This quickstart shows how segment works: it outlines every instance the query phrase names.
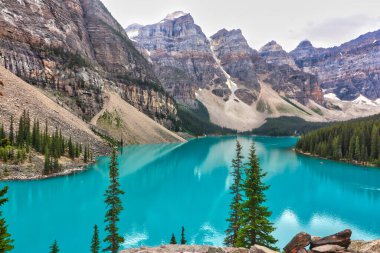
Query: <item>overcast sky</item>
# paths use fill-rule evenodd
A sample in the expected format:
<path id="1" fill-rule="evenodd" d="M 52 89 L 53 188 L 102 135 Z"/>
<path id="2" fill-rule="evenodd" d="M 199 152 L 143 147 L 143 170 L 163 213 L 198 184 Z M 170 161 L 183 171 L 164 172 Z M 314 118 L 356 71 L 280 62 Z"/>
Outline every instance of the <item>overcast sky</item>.
<path id="1" fill-rule="evenodd" d="M 227 0 L 102 0 L 117 20 L 125 27 L 133 23 L 137 23 L 145 25 L 159 22 L 169 13 L 180 10 L 192 14 L 196 23 L 201 26 L 208 38 L 222 28 L 231 29 L 240 28 L 252 47 L 258 49 L 268 42 L 274 40 L 281 44 L 285 50 L 289 51 L 295 48 L 301 40 L 308 39 L 317 47 L 327 47 L 339 45 L 364 33 L 380 29 L 380 0 Z"/>

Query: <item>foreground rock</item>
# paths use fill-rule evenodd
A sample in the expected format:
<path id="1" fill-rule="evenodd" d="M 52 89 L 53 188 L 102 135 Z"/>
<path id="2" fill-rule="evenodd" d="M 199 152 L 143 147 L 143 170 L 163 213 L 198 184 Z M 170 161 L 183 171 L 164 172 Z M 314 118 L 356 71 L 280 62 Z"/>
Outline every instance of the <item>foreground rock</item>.
<path id="1" fill-rule="evenodd" d="M 299 233 L 285 246 L 284 251 L 287 253 L 309 253 L 307 252 L 316 253 L 340 253 L 351 252 L 346 250 L 350 245 L 351 241 L 350 239 L 352 231 L 348 229 L 345 230 L 332 235 L 321 238 L 320 237 L 312 236 L 304 232 Z M 306 250 L 306 248 L 310 243 L 310 250 Z"/>
<path id="2" fill-rule="evenodd" d="M 302 232 L 298 234 L 285 246 L 284 251 L 287 253 L 296 253 L 301 250 L 303 249 L 310 244 L 311 236 L 308 234 L 304 232 Z"/>
<path id="3" fill-rule="evenodd" d="M 324 246 L 320 246 L 313 248 L 312 252 L 319 253 L 327 253 L 332 252 L 330 253 L 339 252 L 348 252 L 344 250 L 346 249 L 345 248 L 337 245 L 322 245 Z"/>
<path id="4" fill-rule="evenodd" d="M 279 253 L 262 246 L 256 245 L 250 249 L 240 248 L 235 248 L 225 247 L 227 248 L 210 246 L 188 245 L 161 245 L 163 246 L 147 248 L 149 247 L 143 247 L 139 248 L 122 250 L 120 253 L 176 253 L 181 252 L 204 253 Z"/>
<path id="5" fill-rule="evenodd" d="M 333 235 L 328 236 L 320 239 L 313 240 L 312 239 L 310 248 L 313 249 L 313 248 L 325 245 L 337 245 L 347 249 L 351 242 L 350 238 L 352 233 L 352 231 L 348 229 L 345 230 L 340 232 Z"/>

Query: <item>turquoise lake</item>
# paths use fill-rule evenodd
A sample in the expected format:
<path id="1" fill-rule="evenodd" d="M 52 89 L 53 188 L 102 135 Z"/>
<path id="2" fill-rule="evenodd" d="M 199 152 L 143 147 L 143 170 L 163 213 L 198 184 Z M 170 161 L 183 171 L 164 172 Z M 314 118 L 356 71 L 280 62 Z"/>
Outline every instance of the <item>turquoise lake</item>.
<path id="1" fill-rule="evenodd" d="M 229 187 L 231 183 L 230 164 L 234 154 L 236 137 L 209 137 L 192 140 L 183 144 L 140 145 L 124 147 L 119 157 L 120 179 L 121 187 L 126 193 L 122 199 L 124 208 L 119 226 L 125 238 L 124 247 L 150 246 L 168 243 L 173 232 L 179 240 L 182 224 L 185 228 L 187 243 L 222 245 L 230 198 Z M 254 140 L 262 169 L 268 173 L 264 181 L 271 186 L 267 193 L 267 204 L 272 212 L 271 220 L 277 228 L 274 235 L 279 241 L 277 246 L 282 247 L 298 232 L 304 231 L 314 235 L 324 236 L 348 228 L 353 230 L 353 238 L 368 239 L 380 238 L 380 169 L 362 167 L 298 155 L 291 150 L 297 138 L 239 137 L 246 156 L 250 145 Z M 48 252 L 53 241 L 57 240 L 63 253 L 68 252 L 77 253 L 90 252 L 89 248 L 94 224 L 98 224 L 102 232 L 104 226 L 103 222 L 104 212 L 103 195 L 108 184 L 108 158 L 99 158 L 98 162 L 89 170 L 79 174 L 39 181 L 1 183 L 9 186 L 9 201 L 3 208 L 10 231 L 15 242 L 15 253 L 35 253 Z"/>

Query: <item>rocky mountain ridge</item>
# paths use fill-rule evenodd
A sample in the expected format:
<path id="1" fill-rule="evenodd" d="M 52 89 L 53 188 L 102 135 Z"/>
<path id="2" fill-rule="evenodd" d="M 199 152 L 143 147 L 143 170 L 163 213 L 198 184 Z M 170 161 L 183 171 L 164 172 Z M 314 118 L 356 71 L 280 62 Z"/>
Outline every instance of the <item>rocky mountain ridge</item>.
<path id="1" fill-rule="evenodd" d="M 135 48 L 122 28 L 99 0 L 59 0 L 42 1 L 26 0 L 14 1 L 6 0 L 0 2 L 0 64 L 28 82 L 43 88 L 62 103 L 68 105 L 74 113 L 85 119 L 89 120 L 101 110 L 103 105 L 104 89 L 108 87 L 117 88 L 119 94 L 127 101 L 137 108 L 165 126 L 173 128 L 176 122 L 176 107 L 175 102 L 163 89 L 150 64 Z"/>
<path id="2" fill-rule="evenodd" d="M 371 100 L 375 100 L 380 98 L 380 81 L 379 77 L 380 69 L 380 30 L 376 31 L 367 33 L 341 45 L 329 48 L 320 48 L 314 47 L 310 41 L 306 40 L 302 41 L 294 50 L 288 53 L 280 50 L 280 46 L 274 46 L 275 42 L 270 42 L 260 50 L 261 55 L 269 62 L 279 65 L 287 64 L 295 69 L 299 69 L 317 76 L 323 89 L 325 94 L 333 93 L 341 100 L 348 101 L 353 101 L 363 96 Z M 288 58 L 292 60 L 287 63 Z"/>
<path id="3" fill-rule="evenodd" d="M 153 63 L 155 73 L 159 78 L 165 89 L 169 93 L 180 103 L 190 107 L 197 106 L 196 100 L 201 101 L 206 107 L 210 115 L 211 121 L 221 126 L 241 130 L 249 130 L 262 124 L 267 116 L 294 115 L 311 119 L 313 114 L 320 119 L 308 106 L 309 101 L 314 101 L 318 106 L 323 106 L 324 100 L 318 81 L 315 76 L 290 67 L 286 65 L 280 66 L 269 63 L 255 50 L 250 47 L 240 30 L 230 30 L 222 29 L 208 39 L 201 29 L 194 21 L 191 15 L 181 12 L 177 12 L 169 15 L 158 23 L 144 26 L 135 24 L 128 27 L 126 31 L 142 54 Z M 268 93 L 275 94 L 276 102 L 271 102 Z M 262 97 L 262 90 L 263 84 L 268 91 Z"/>

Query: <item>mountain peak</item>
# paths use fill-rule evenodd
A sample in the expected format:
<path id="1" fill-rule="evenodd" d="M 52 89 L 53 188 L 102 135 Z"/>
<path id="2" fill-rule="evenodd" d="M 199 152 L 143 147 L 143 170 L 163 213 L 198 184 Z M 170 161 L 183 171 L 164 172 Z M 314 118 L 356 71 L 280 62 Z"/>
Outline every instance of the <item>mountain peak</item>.
<path id="1" fill-rule="evenodd" d="M 186 13 L 182 11 L 176 11 L 172 13 L 171 13 L 166 16 L 164 20 L 174 20 L 184 16 L 189 15 L 189 13 Z"/>
<path id="2" fill-rule="evenodd" d="M 229 36 L 234 34 L 237 35 L 241 35 L 242 37 L 242 31 L 239 29 L 228 30 L 224 28 L 220 30 L 215 34 L 211 36 L 211 39 L 217 39 L 219 37 Z"/>
<path id="3" fill-rule="evenodd" d="M 312 43 L 308 40 L 305 40 L 301 41 L 297 47 L 298 48 L 313 48 L 313 47 Z"/>
<path id="4" fill-rule="evenodd" d="M 262 47 L 259 51 L 259 52 L 276 51 L 284 51 L 281 45 L 280 45 L 275 41 L 273 40 L 269 42 Z"/>

